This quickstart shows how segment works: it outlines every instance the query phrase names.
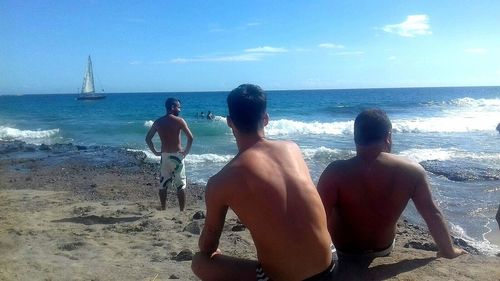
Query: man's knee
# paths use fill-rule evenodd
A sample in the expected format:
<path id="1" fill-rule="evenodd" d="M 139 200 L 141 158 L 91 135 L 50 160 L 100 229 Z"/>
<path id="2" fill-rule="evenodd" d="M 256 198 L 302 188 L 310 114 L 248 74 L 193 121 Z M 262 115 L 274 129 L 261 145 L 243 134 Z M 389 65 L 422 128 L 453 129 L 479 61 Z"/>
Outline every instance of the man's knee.
<path id="1" fill-rule="evenodd" d="M 210 259 L 206 254 L 199 252 L 197 252 L 193 257 L 192 261 L 191 268 L 194 274 L 203 280 L 208 280 L 209 275 L 207 274 L 209 265 Z"/>

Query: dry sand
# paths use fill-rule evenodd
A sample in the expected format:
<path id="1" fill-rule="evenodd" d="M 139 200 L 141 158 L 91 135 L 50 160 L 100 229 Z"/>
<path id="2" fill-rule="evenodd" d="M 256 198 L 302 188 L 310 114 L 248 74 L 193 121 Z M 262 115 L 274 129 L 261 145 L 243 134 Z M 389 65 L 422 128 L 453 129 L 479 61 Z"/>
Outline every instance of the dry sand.
<path id="1" fill-rule="evenodd" d="M 203 225 L 203 218 L 197 218 L 204 211 L 203 186 L 189 185 L 187 210 L 181 214 L 178 209 L 175 194 L 170 190 L 166 211 L 158 211 L 157 186 L 157 165 L 145 163 L 143 155 L 117 149 L 89 148 L 70 146 L 35 147 L 20 143 L 0 143 L 0 280 L 197 280 L 190 268 L 192 252 L 196 251 L 200 229 Z M 500 258 L 475 254 L 471 254 L 451 260 L 435 257 L 434 244 L 424 228 L 401 221 L 398 228 L 395 250 L 390 256 L 376 259 L 370 262 L 342 263 L 339 279 L 346 280 L 500 280 Z M 235 215 L 230 211 L 221 240 L 220 247 L 224 253 L 241 257 L 255 258 L 255 250 L 249 232 L 239 224 Z"/>

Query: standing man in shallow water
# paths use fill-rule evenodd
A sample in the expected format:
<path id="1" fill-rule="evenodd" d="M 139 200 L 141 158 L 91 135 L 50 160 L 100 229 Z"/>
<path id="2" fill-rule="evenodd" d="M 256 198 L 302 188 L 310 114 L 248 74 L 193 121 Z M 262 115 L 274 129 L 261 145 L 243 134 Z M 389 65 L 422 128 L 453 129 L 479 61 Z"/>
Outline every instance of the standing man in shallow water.
<path id="1" fill-rule="evenodd" d="M 184 211 L 186 196 L 184 190 L 186 186 L 186 180 L 184 163 L 184 159 L 189 152 L 193 141 L 193 136 L 186 122 L 179 115 L 181 108 L 180 101 L 175 98 L 168 98 L 165 103 L 166 115 L 156 120 L 151 127 L 146 136 L 145 140 L 150 150 L 157 156 L 161 156 L 160 185 L 159 196 L 162 210 L 166 209 L 166 199 L 168 187 L 176 188 L 180 211 Z M 155 149 L 152 139 L 157 132 L 161 141 L 161 153 Z M 187 136 L 187 143 L 185 149 L 182 149 L 181 140 L 181 130 Z"/>
<path id="2" fill-rule="evenodd" d="M 410 199 L 413 201 L 418 211 L 425 221 L 433 238 L 439 249 L 438 256 L 453 258 L 465 253 L 462 249 L 453 247 L 450 235 L 442 214 L 433 201 L 425 170 L 418 164 L 401 157 L 391 154 L 392 139 L 391 135 L 392 125 L 384 111 L 377 109 L 372 109 L 361 112 L 357 117 L 354 124 L 354 138 L 356 145 L 357 156 L 346 160 L 334 161 L 328 166 L 319 179 L 318 189 L 325 208 L 328 220 L 328 227 L 333 241 L 338 249 L 340 259 L 344 256 L 355 257 L 375 257 L 388 255 L 393 248 L 397 221 Z"/>
<path id="3" fill-rule="evenodd" d="M 318 193 L 313 183 L 299 147 L 295 143 L 288 141 L 276 141 L 265 139 L 264 128 L 270 118 L 266 112 L 266 95 L 257 85 L 244 84 L 233 90 L 227 98 L 229 113 L 227 120 L 228 125 L 232 130 L 239 152 L 225 167 L 208 181 L 205 194 L 206 212 L 205 224 L 199 239 L 200 252 L 195 255 L 192 262 L 192 270 L 201 280 L 288 280 L 330 280 L 335 265 L 336 255 L 327 229 L 325 212 Z M 232 209 L 250 232 L 257 251 L 258 261 L 226 256 L 218 249 L 219 239 L 222 232 L 228 207 Z"/>

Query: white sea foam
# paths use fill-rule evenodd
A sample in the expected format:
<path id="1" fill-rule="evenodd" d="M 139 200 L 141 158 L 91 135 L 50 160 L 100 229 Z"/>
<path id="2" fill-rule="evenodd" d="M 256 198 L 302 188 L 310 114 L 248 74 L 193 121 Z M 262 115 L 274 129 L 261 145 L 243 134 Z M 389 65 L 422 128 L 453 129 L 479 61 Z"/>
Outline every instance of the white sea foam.
<path id="1" fill-rule="evenodd" d="M 314 148 L 305 148 L 301 149 L 304 156 L 305 160 L 309 160 L 317 158 L 330 158 L 342 152 L 342 150 L 338 149 L 332 149 L 321 146 L 322 147 Z"/>
<path id="2" fill-rule="evenodd" d="M 230 161 L 234 156 L 235 155 L 224 155 L 212 154 L 208 153 L 210 154 L 188 154 L 186 158 L 186 162 L 196 165 L 196 164 L 215 163 L 226 163 Z"/>
<path id="3" fill-rule="evenodd" d="M 40 144 L 44 143 L 46 144 L 50 144 L 54 142 L 54 138 L 59 134 L 59 129 L 43 130 L 20 130 L 16 128 L 7 127 L 3 126 L 0 126 L 0 140 L 19 140 L 34 144 Z"/>
<path id="4" fill-rule="evenodd" d="M 226 123 L 227 121 L 226 122 L 226 117 L 222 116 L 215 115 L 213 120 L 216 121 L 222 122 Z"/>
<path id="5" fill-rule="evenodd" d="M 447 150 L 438 148 L 439 149 L 411 149 L 399 152 L 399 155 L 402 155 L 416 162 L 420 162 L 424 161 L 433 160 L 445 161 L 450 159 L 456 155 L 456 151 L 451 150 Z"/>
<path id="6" fill-rule="evenodd" d="M 479 241 L 473 238 L 468 236 L 466 232 L 461 226 L 450 223 L 451 227 L 450 232 L 455 236 L 462 239 L 472 246 L 473 247 L 477 249 L 484 254 L 488 255 L 493 256 L 500 252 L 500 247 L 494 244 L 493 244 L 483 236 L 483 241 Z"/>
<path id="7" fill-rule="evenodd" d="M 494 131 L 500 119 L 500 99 L 476 99 L 465 97 L 450 101 L 439 116 L 431 116 L 423 118 L 405 119 L 397 119 L 393 120 L 393 131 L 403 133 L 458 133 L 480 131 Z"/>
<path id="8" fill-rule="evenodd" d="M 393 120 L 393 131 L 400 133 L 458 133 L 478 131 L 494 131 L 500 119 L 500 113 L 477 113 L 473 114 L 455 113 L 455 116 L 436 117 L 412 119 L 408 120 Z"/>
<path id="9" fill-rule="evenodd" d="M 304 122 L 285 119 L 279 119 L 281 120 L 270 121 L 266 128 L 266 134 L 275 136 L 278 135 L 311 135 L 309 134 L 318 135 L 322 134 L 331 135 L 339 135 L 352 133 L 353 121 L 339 122 L 326 123 L 318 122 Z"/>
<path id="10" fill-rule="evenodd" d="M 150 120 L 144 122 L 144 127 L 145 127 L 149 128 L 153 125 L 154 121 Z"/>
<path id="11" fill-rule="evenodd" d="M 235 155 L 222 155 L 207 153 L 209 154 L 188 154 L 185 160 L 187 163 L 197 165 L 197 164 L 212 163 L 225 163 L 231 160 Z M 147 160 L 155 162 L 159 162 L 162 157 L 154 155 L 151 151 L 147 150 L 133 149 L 127 149 L 128 151 L 141 152 L 146 153 Z"/>
<path id="12" fill-rule="evenodd" d="M 454 149 L 444 149 L 440 148 L 432 149 L 420 149 L 416 148 L 402 151 L 398 154 L 405 156 L 410 159 L 417 162 L 433 160 L 444 161 L 454 159 L 462 159 L 485 160 L 500 160 L 500 154 L 496 154 L 480 152 L 475 153 L 473 152 L 462 151 Z"/>
<path id="13" fill-rule="evenodd" d="M 464 107 L 480 107 L 489 106 L 500 107 L 500 98 L 490 99 L 476 99 L 468 97 L 463 97 L 465 98 L 460 98 L 452 100 L 450 103 L 457 106 Z"/>

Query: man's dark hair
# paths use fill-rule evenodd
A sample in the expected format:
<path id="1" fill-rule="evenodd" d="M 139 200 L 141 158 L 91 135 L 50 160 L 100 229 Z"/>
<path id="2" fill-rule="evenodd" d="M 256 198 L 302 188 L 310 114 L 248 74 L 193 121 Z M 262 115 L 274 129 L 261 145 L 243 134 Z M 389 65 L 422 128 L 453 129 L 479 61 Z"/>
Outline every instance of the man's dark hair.
<path id="1" fill-rule="evenodd" d="M 368 109 L 363 111 L 356 117 L 354 125 L 354 140 L 357 145 L 369 145 L 377 143 L 384 141 L 387 136 L 392 129 L 392 125 L 389 119 L 384 111 L 380 109 Z"/>
<path id="2" fill-rule="evenodd" d="M 179 104 L 180 102 L 180 100 L 176 98 L 168 98 L 165 102 L 165 106 L 167 111 L 170 111 L 173 105 L 178 102 Z"/>
<path id="3" fill-rule="evenodd" d="M 259 86 L 251 84 L 242 84 L 230 92 L 227 98 L 227 102 L 229 111 L 229 116 L 238 130 L 244 133 L 252 133 L 263 127 L 263 117 L 266 112 L 267 102 L 266 95 L 262 89 Z"/>

